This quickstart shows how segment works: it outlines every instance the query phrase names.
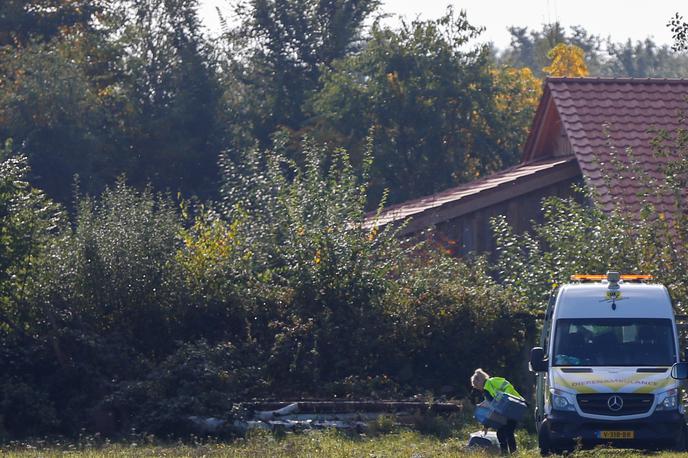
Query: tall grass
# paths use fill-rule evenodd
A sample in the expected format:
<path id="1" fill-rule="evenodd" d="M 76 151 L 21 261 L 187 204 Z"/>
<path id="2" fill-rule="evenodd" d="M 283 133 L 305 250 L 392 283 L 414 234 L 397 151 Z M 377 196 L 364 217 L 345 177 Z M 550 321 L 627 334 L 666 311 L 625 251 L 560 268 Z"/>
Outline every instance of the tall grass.
<path id="1" fill-rule="evenodd" d="M 30 445 L 16 443 L 0 449 L 0 455 L 13 458 L 58 457 L 92 458 L 99 457 L 207 457 L 288 458 L 297 457 L 301 458 L 330 457 L 334 458 L 355 457 L 378 458 L 395 458 L 399 457 L 418 458 L 481 457 L 494 455 L 486 452 L 467 449 L 465 445 L 468 432 L 476 428 L 468 427 L 455 431 L 453 436 L 445 439 L 406 430 L 397 431 L 373 437 L 362 435 L 345 434 L 334 431 L 317 431 L 279 435 L 258 431 L 250 434 L 245 438 L 226 443 L 202 442 L 191 444 L 174 443 L 157 445 L 150 437 L 140 442 L 116 443 L 99 443 L 87 440 L 72 444 L 44 444 L 37 442 Z M 578 451 L 569 456 L 576 457 L 635 457 L 646 456 L 648 452 L 633 450 L 598 449 Z M 516 457 L 532 457 L 539 456 L 534 436 L 521 429 L 516 433 L 520 449 Z M 656 457 L 669 458 L 684 456 L 678 453 L 654 453 Z"/>

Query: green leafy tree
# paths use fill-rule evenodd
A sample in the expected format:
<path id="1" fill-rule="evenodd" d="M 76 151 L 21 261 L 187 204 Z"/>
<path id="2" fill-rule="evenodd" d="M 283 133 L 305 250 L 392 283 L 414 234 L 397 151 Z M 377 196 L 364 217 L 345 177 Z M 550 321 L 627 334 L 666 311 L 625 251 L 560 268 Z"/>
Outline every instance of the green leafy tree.
<path id="1" fill-rule="evenodd" d="M 250 0 L 239 4 L 236 13 L 240 23 L 239 27 L 227 32 L 228 48 L 227 71 L 232 74 L 226 79 L 230 109 L 241 111 L 244 115 L 240 122 L 250 125 L 250 137 L 259 141 L 262 146 L 269 146 L 271 134 L 280 129 L 299 131 L 311 117 L 306 103 L 309 98 L 320 86 L 320 76 L 323 70 L 331 66 L 332 62 L 347 55 L 360 45 L 361 31 L 365 21 L 375 10 L 380 2 L 376 0 Z"/>
<path id="2" fill-rule="evenodd" d="M 5 0 L 0 5 L 0 46 L 23 46 L 34 40 L 47 41 L 64 34 L 67 29 L 93 30 L 98 16 L 104 12 L 105 2 L 100 0 Z"/>
<path id="3" fill-rule="evenodd" d="M 227 136 L 221 120 L 221 92 L 211 47 L 203 36 L 196 10 L 198 6 L 196 0 L 154 1 L 121 0 L 100 4 L 96 27 L 76 26 L 60 26 L 60 33 L 45 39 L 31 40 L 21 46 L 4 46 L 0 52 L 0 136 L 14 138 L 19 151 L 28 157 L 32 166 L 32 181 L 62 202 L 70 203 L 72 175 L 79 175 L 81 187 L 86 193 L 98 194 L 122 173 L 127 173 L 131 183 L 142 189 L 150 181 L 157 188 L 207 196 L 214 192 L 217 178 L 217 157 Z M 31 11 L 59 11 L 54 8 L 34 6 Z M 61 2 L 80 11 L 80 2 Z"/>
<path id="4" fill-rule="evenodd" d="M 371 173 L 373 203 L 381 197 L 384 189 L 389 189 L 392 203 L 442 190 L 452 185 L 471 180 L 516 162 L 524 130 L 522 124 L 532 111 L 530 104 L 515 101 L 521 94 L 508 95 L 516 80 L 526 75 L 491 70 L 487 48 L 471 44 L 481 31 L 469 23 L 464 12 L 457 14 L 450 10 L 442 19 L 405 23 L 397 30 L 375 23 L 366 46 L 361 52 L 338 61 L 323 76 L 323 89 L 313 97 L 312 103 L 317 114 L 314 130 L 323 142 L 333 138 L 347 146 L 355 158 L 360 157 L 369 128 L 372 133 L 375 157 Z M 520 101 L 537 93 L 528 81 Z"/>
<path id="5" fill-rule="evenodd" d="M 673 53 L 668 45 L 659 46 L 650 37 L 642 41 L 637 41 L 633 43 L 630 39 L 623 43 L 608 43 L 607 48 L 610 58 L 604 67 L 604 73 L 612 76 L 647 77 L 671 77 L 680 78 L 688 75 L 688 57 Z"/>
<path id="6" fill-rule="evenodd" d="M 108 68 L 98 67 L 97 60 L 112 57 L 111 51 L 96 43 L 101 39 L 91 36 L 72 35 L 47 43 L 34 43 L 18 49 L 7 47 L 0 49 L 0 135 L 14 139 L 18 151 L 28 157 L 31 167 L 31 181 L 53 197 L 65 203 L 71 200 L 70 184 L 74 174 L 81 176 L 83 188 L 90 192 L 99 192 L 108 181 L 114 180 L 117 156 L 117 119 L 122 101 L 113 75 Z"/>
<path id="7" fill-rule="evenodd" d="M 677 12 L 674 17 L 671 19 L 667 25 L 670 29 L 673 35 L 674 43 L 672 47 L 675 51 L 680 51 L 684 50 L 688 48 L 688 23 L 684 21 L 682 16 Z"/>
<path id="8" fill-rule="evenodd" d="M 44 254 L 53 233 L 59 230 L 64 217 L 59 207 L 53 203 L 40 191 L 32 188 L 27 181 L 29 170 L 25 157 L 11 155 L 11 142 L 7 142 L 0 153 L 0 331 L 27 339 L 31 332 L 31 324 L 40 311 L 32 310 L 29 303 L 30 296 L 35 293 L 37 276 L 44 258 Z"/>
<path id="9" fill-rule="evenodd" d="M 7 142 L 0 150 L 0 364 L 3 368 L 0 378 L 0 420 L 0 430 L 14 435 L 37 434 L 54 431 L 59 422 L 57 410 L 51 398 L 49 389 L 41 385 L 39 376 L 31 370 L 35 365 L 42 365 L 45 370 L 50 371 L 60 353 L 60 344 L 56 339 L 59 329 L 59 318 L 53 309 L 31 299 L 42 293 L 40 273 L 47 263 L 46 255 L 53 237 L 63 229 L 64 215 L 59 207 L 52 202 L 40 191 L 31 187 L 27 180 L 29 172 L 26 158 L 12 154 L 11 142 Z M 33 350 L 40 347 L 47 348 L 42 357 L 38 357 Z"/>
<path id="10" fill-rule="evenodd" d="M 94 191 L 102 189 L 103 180 L 115 178 L 109 175 L 113 138 L 108 135 L 112 125 L 111 114 L 117 110 L 112 85 L 112 69 L 109 62 L 117 60 L 116 52 L 104 41 L 107 27 L 95 26 L 104 17 L 105 3 L 100 1 L 64 0 L 9 0 L 0 4 L 0 128 L 0 138 L 13 138 L 18 152 L 28 157 L 31 167 L 31 182 L 43 189 L 52 197 L 66 203 L 71 199 L 69 186 L 75 173 L 83 176 L 83 187 Z"/>
<path id="11" fill-rule="evenodd" d="M 125 76 L 121 84 L 126 96 L 128 113 L 124 120 L 124 146 L 129 149 L 128 160 L 120 170 L 126 171 L 130 181 L 140 187 L 149 181 L 159 190 L 181 191 L 207 197 L 213 194 L 218 178 L 216 162 L 224 140 L 224 130 L 220 123 L 221 93 L 211 46 L 204 38 L 199 17 L 197 0 L 152 1 L 128 0 L 123 3 L 127 7 L 121 18 L 126 25 L 119 43 L 126 51 L 122 64 Z"/>

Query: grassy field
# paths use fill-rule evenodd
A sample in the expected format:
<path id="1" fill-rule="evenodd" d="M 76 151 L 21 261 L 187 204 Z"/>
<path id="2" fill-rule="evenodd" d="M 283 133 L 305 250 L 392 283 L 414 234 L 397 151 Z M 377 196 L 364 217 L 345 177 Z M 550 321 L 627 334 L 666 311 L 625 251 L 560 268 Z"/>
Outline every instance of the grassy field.
<path id="1" fill-rule="evenodd" d="M 142 443 L 96 444 L 88 440 L 75 444 L 15 444 L 0 449 L 1 456 L 21 458 L 36 457 L 174 457 L 277 457 L 359 457 L 363 458 L 402 457 L 414 458 L 490 456 L 489 454 L 466 450 L 464 436 L 458 431 L 454 437 L 442 439 L 409 431 L 399 431 L 371 437 L 363 435 L 350 436 L 334 432 L 309 432 L 298 434 L 289 434 L 279 437 L 266 433 L 253 434 L 246 438 L 226 443 L 208 443 L 195 445 Z M 572 457 L 595 457 L 599 456 L 620 457 L 645 456 L 647 452 L 598 449 L 575 452 Z M 539 456 L 533 436 L 523 431 L 516 434 L 521 449 L 516 456 L 523 457 Z M 684 456 L 684 454 L 664 452 L 652 455 L 664 458 Z"/>

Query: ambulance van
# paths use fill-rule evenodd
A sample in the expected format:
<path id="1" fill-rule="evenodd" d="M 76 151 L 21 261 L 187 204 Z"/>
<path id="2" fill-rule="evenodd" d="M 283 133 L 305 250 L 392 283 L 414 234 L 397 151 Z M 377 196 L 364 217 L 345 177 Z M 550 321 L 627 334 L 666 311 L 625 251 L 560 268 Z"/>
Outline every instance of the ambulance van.
<path id="1" fill-rule="evenodd" d="M 651 283 L 651 277 L 610 272 L 605 275 L 573 275 L 571 283 L 561 286 L 552 295 L 546 311 L 540 346 L 531 350 L 530 369 L 537 374 L 535 415 L 540 451 L 544 455 L 581 446 L 588 447 L 604 444 L 615 446 L 653 449 L 670 448 L 685 450 L 688 432 L 684 416 L 679 380 L 688 378 L 688 363 L 679 362 L 679 344 L 676 321 L 670 297 L 665 286 Z"/>

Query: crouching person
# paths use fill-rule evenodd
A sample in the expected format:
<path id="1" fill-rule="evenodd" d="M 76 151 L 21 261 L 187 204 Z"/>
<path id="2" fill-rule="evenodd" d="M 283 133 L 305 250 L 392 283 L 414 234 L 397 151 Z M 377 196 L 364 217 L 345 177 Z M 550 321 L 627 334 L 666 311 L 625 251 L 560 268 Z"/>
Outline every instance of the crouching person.
<path id="1" fill-rule="evenodd" d="M 519 398 L 523 399 L 510 382 L 502 377 L 490 377 L 486 372 L 481 369 L 476 369 L 471 379 L 471 383 L 472 387 L 482 392 L 486 401 L 491 402 L 502 393 L 506 393 Z M 501 450 L 503 454 L 513 453 L 516 452 L 516 443 L 514 434 L 517 422 L 512 419 L 507 419 L 507 423 L 500 427 L 496 431 Z"/>

